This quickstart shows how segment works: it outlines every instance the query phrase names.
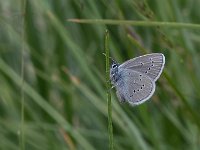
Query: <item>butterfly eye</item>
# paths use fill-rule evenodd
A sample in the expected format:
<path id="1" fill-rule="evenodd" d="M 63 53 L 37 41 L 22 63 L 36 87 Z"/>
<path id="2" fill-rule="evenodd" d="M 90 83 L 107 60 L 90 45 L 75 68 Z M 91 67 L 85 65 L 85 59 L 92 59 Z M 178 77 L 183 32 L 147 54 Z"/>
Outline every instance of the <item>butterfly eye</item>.
<path id="1" fill-rule="evenodd" d="M 115 64 L 113 64 L 112 67 L 113 68 L 117 67 L 117 65 Z"/>

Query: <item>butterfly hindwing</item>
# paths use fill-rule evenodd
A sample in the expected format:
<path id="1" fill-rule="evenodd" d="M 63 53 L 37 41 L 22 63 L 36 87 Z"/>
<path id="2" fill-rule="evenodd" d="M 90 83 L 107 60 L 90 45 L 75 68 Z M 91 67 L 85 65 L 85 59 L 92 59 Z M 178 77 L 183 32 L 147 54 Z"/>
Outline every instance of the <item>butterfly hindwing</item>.
<path id="1" fill-rule="evenodd" d="M 155 84 L 153 80 L 144 74 L 134 71 L 130 69 L 123 69 L 121 70 L 120 71 L 120 79 L 116 85 L 117 95 L 120 100 L 120 102 L 128 101 L 131 105 L 138 105 L 144 102 L 150 98 L 153 94 L 155 90 Z"/>

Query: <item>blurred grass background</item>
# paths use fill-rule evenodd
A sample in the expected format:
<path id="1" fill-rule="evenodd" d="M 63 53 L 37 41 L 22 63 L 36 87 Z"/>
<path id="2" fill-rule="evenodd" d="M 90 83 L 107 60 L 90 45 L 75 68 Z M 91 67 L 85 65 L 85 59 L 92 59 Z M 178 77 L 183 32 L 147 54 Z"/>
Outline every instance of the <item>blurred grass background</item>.
<path id="1" fill-rule="evenodd" d="M 110 43 L 111 56 L 121 63 L 126 60 L 148 52 L 160 52 L 166 55 L 166 63 L 164 71 L 157 83 L 156 91 L 151 100 L 137 107 L 132 107 L 127 104 L 120 105 L 116 97 L 114 89 L 112 92 L 114 146 L 115 150 L 130 149 L 154 150 L 185 149 L 199 150 L 200 144 L 200 69 L 199 65 L 200 59 L 200 31 L 196 29 L 190 29 L 163 27 L 145 27 L 125 25 L 119 25 L 77 24 L 66 21 L 71 18 L 114 19 L 180 22 L 199 23 L 200 17 L 199 9 L 200 1 L 196 0 L 107 0 L 23 0 L 19 1 L 9 0 L 0 0 L 0 140 L 0 149 L 12 150 L 19 149 L 38 150 L 91 149 L 108 149 L 107 112 L 105 69 L 104 42 L 105 29 L 108 29 L 110 34 Z M 22 118 L 24 106 L 24 123 Z"/>

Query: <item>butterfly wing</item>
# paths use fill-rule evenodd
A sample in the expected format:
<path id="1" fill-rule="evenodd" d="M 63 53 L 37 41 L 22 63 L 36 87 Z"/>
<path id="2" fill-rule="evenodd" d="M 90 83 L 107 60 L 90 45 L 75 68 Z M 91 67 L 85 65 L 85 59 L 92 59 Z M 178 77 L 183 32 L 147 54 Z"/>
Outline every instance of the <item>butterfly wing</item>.
<path id="1" fill-rule="evenodd" d="M 155 81 L 159 78 L 163 70 L 165 62 L 165 58 L 163 54 L 159 53 L 151 53 L 153 54 L 149 54 L 134 58 L 127 61 L 120 65 L 119 68 L 124 69 L 130 69 L 145 74 Z"/>
<path id="2" fill-rule="evenodd" d="M 155 84 L 153 80 L 144 74 L 128 69 L 124 69 L 120 71 L 120 79 L 117 83 L 116 85 L 117 95 L 120 100 L 120 102 L 128 101 L 131 105 L 138 105 L 144 102 L 150 98 L 153 94 L 155 90 Z"/>

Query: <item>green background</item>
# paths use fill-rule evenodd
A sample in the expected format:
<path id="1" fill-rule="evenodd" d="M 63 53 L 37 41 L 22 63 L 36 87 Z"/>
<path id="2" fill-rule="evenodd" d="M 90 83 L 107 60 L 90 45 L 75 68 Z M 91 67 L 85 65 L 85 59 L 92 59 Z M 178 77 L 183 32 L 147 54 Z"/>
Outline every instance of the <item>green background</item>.
<path id="1" fill-rule="evenodd" d="M 200 1 L 196 0 L 71 0 L 0 0 L 0 149 L 5 150 L 25 149 L 30 150 L 73 150 L 77 149 L 84 150 L 96 149 L 101 150 L 109 148 L 108 131 L 105 68 L 104 43 L 105 30 L 108 29 L 110 37 L 109 44 L 111 56 L 120 63 L 126 60 L 146 53 L 159 52 L 163 53 L 166 58 L 164 72 L 158 80 L 156 90 L 150 101 L 136 107 L 132 107 L 128 104 L 120 104 L 115 94 L 115 89 L 112 90 L 112 114 L 114 141 L 115 150 L 131 149 L 152 150 L 185 150 L 198 150 L 200 146 L 200 61 L 200 28 L 182 28 L 177 24 L 177 28 L 166 26 L 150 26 L 146 21 L 145 26 L 117 25 L 89 24 L 79 24 L 66 21 L 71 18 L 90 19 L 105 19 L 150 21 L 181 22 L 198 24 L 200 19 Z"/>

